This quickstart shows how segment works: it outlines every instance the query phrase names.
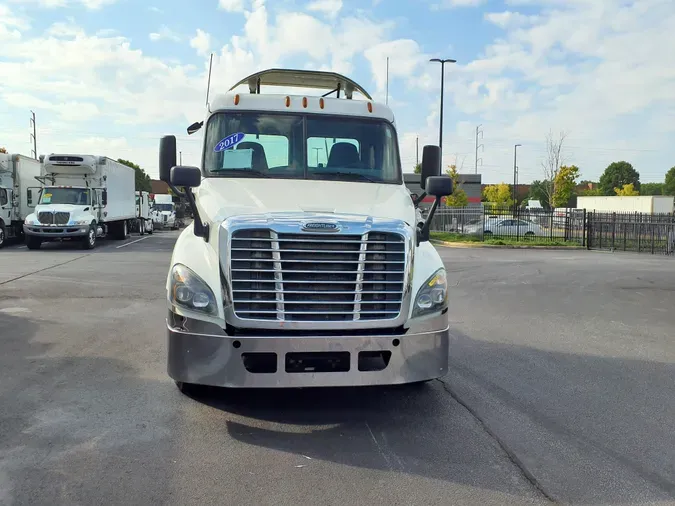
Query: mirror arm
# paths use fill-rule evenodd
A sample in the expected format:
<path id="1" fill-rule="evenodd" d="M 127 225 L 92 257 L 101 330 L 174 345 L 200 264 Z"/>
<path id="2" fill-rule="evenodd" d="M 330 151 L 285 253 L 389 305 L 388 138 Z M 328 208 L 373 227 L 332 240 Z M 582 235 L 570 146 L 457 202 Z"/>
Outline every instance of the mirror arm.
<path id="1" fill-rule="evenodd" d="M 426 191 L 422 191 L 424 192 L 414 201 L 414 207 L 417 208 L 418 208 L 420 203 L 425 199 L 427 195 Z"/>
<path id="2" fill-rule="evenodd" d="M 436 195 L 436 198 L 430 209 L 424 224 L 422 227 L 417 227 L 417 246 L 419 246 L 421 242 L 428 242 L 430 239 L 430 225 L 436 211 L 440 204 L 442 197 Z"/>
<path id="3" fill-rule="evenodd" d="M 193 212 L 194 220 L 194 224 L 193 226 L 195 236 L 202 237 L 207 243 L 209 238 L 209 226 L 207 223 L 203 223 L 199 214 L 194 196 L 192 192 L 189 188 L 184 188 L 184 192 L 181 192 L 181 196 L 185 196 Z M 173 191 L 173 185 L 169 185 L 171 186 Z"/>
<path id="4" fill-rule="evenodd" d="M 167 184 L 172 191 L 177 197 L 184 198 L 186 197 L 186 192 L 182 192 L 176 187 L 173 184 L 169 182 Z"/>

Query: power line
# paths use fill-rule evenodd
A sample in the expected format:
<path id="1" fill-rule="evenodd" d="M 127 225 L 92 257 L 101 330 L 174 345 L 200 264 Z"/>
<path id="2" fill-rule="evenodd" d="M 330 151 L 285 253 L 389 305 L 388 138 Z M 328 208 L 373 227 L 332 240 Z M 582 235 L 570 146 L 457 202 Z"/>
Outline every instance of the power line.
<path id="1" fill-rule="evenodd" d="M 482 147 L 484 153 L 484 144 L 478 144 L 479 140 L 479 134 L 481 139 L 483 139 L 483 132 L 481 129 L 482 125 L 480 125 L 476 127 L 475 149 L 475 174 L 477 174 L 478 162 L 479 161 L 478 154 L 478 150 Z M 481 163 L 481 167 L 482 165 L 482 158 L 480 159 Z"/>

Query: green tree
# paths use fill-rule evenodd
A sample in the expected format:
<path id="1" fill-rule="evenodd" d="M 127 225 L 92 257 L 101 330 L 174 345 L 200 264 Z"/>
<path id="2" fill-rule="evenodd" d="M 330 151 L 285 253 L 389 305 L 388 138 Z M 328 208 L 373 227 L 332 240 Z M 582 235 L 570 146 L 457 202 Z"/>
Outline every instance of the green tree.
<path id="1" fill-rule="evenodd" d="M 514 202 L 511 197 L 511 190 L 508 184 L 502 182 L 502 183 L 495 185 L 490 185 L 485 188 L 483 192 L 484 196 L 489 203 L 500 205 L 510 205 Z"/>
<path id="2" fill-rule="evenodd" d="M 7 152 L 6 148 L 2 147 L 0 147 L 0 153 L 6 154 Z"/>
<path id="3" fill-rule="evenodd" d="M 130 161 L 122 159 L 116 160 L 120 163 L 130 167 L 135 170 L 135 187 L 136 191 L 143 191 L 152 192 L 151 177 L 138 165 Z"/>
<path id="4" fill-rule="evenodd" d="M 601 190 L 598 188 L 592 188 L 594 189 L 589 189 L 581 190 L 579 193 L 580 196 L 601 196 L 602 194 Z"/>
<path id="5" fill-rule="evenodd" d="M 552 203 L 553 207 L 566 207 L 568 204 L 574 192 L 576 185 L 576 181 L 580 175 L 579 167 L 572 165 L 570 166 L 561 166 L 556 175 L 554 181 L 554 188 L 552 198 Z"/>
<path id="6" fill-rule="evenodd" d="M 457 168 L 455 164 L 449 166 L 449 169 L 445 172 L 453 180 L 453 193 L 444 199 L 446 207 L 466 207 L 468 204 L 468 198 L 465 191 L 462 188 Z"/>
<path id="7" fill-rule="evenodd" d="M 635 190 L 634 186 L 631 182 L 630 184 L 626 184 L 621 188 L 614 188 L 614 192 L 615 192 L 617 196 L 636 196 L 641 195 L 639 191 Z"/>
<path id="8" fill-rule="evenodd" d="M 675 196 L 675 165 L 667 172 L 665 178 L 665 182 L 663 186 L 663 195 Z"/>
<path id="9" fill-rule="evenodd" d="M 421 174 L 422 168 L 422 167 L 421 163 L 417 163 L 414 167 L 414 173 L 417 174 Z"/>
<path id="10" fill-rule="evenodd" d="M 599 184 L 602 195 L 610 196 L 615 194 L 614 188 L 622 188 L 628 184 L 633 184 L 635 190 L 640 190 L 639 173 L 635 170 L 631 164 L 625 161 L 612 162 L 605 170 L 600 179 Z"/>
<path id="11" fill-rule="evenodd" d="M 641 183 L 640 194 L 643 195 L 647 195 L 651 196 L 654 195 L 663 195 L 664 183 Z"/>

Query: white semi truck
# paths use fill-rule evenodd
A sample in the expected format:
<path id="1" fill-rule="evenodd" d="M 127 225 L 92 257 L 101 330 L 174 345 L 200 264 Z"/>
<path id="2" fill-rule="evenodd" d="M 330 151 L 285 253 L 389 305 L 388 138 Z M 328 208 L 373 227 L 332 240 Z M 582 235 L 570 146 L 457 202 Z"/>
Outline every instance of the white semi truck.
<path id="1" fill-rule="evenodd" d="M 153 221 L 157 227 L 164 228 L 177 229 L 176 211 L 176 207 L 173 201 L 173 196 L 169 194 L 155 194 L 154 198 L 153 215 Z"/>
<path id="2" fill-rule="evenodd" d="M 176 136 L 164 136 L 160 143 L 160 177 L 189 201 L 195 219 L 180 235 L 174 248 L 167 279 L 168 372 L 182 391 L 204 384 L 225 387 L 296 387 L 374 385 L 424 382 L 447 374 L 449 357 L 448 290 L 446 272 L 438 252 L 429 241 L 429 224 L 442 197 L 452 194 L 452 179 L 440 175 L 440 148 L 426 145 L 423 153 L 422 188 L 436 199 L 423 226 L 403 179 L 393 112 L 384 104 L 373 102 L 366 91 L 349 78 L 330 72 L 270 70 L 252 75 L 209 103 L 205 120 L 189 126 L 188 133 L 205 128 L 201 167 L 176 166 Z M 317 88 L 324 96 L 261 94 L 261 87 Z M 237 87 L 248 84 L 249 93 L 235 91 Z M 357 92 L 366 99 L 353 99 Z"/>
<path id="3" fill-rule="evenodd" d="M 140 235 L 148 234 L 152 234 L 154 230 L 154 226 L 151 209 L 153 204 L 150 198 L 150 193 L 146 191 L 135 191 L 136 207 L 136 219 L 132 226 L 133 231 L 138 231 Z"/>
<path id="4" fill-rule="evenodd" d="M 4 246 L 6 239 L 19 238 L 23 236 L 23 221 L 32 211 L 36 204 L 39 193 L 39 184 L 35 178 L 40 175 L 40 161 L 17 154 L 0 153 L 0 247 Z"/>
<path id="5" fill-rule="evenodd" d="M 135 170 L 107 157 L 91 155 L 53 154 L 42 158 L 40 181 L 44 184 L 35 211 L 25 219 L 24 230 L 28 249 L 38 249 L 44 241 L 71 240 L 80 241 L 84 249 L 94 249 L 98 238 L 109 236 L 121 240 L 128 237 L 129 222 L 135 219 Z"/>

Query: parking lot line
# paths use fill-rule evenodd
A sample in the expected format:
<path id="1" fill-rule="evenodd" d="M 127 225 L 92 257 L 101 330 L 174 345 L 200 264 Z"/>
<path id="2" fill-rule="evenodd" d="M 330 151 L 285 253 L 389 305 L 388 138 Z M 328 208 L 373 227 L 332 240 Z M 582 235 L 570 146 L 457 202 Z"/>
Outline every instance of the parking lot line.
<path id="1" fill-rule="evenodd" d="M 149 236 L 145 236 L 147 237 L 143 237 L 134 241 L 129 242 L 116 247 L 116 249 L 119 249 L 130 245 L 144 240 L 149 238 Z"/>

